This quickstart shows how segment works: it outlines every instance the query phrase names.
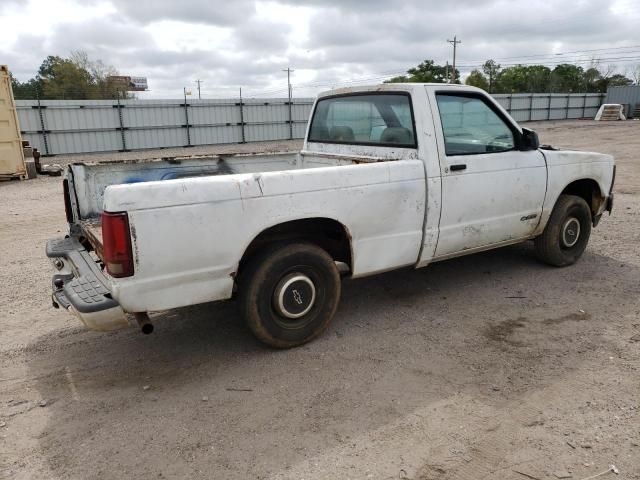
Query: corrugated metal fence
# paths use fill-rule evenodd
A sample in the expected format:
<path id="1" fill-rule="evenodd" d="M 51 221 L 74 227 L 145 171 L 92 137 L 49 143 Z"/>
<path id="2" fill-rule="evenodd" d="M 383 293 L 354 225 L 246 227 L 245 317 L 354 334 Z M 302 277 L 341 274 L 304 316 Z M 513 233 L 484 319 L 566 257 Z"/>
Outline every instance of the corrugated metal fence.
<path id="1" fill-rule="evenodd" d="M 186 102 L 178 100 L 49 100 L 45 101 L 21 100 L 16 102 L 23 138 L 47 155 L 160 148 L 287 139 L 303 137 L 313 99 L 295 99 L 289 109 L 288 99 L 265 99 L 237 100 L 190 100 Z"/>
<path id="2" fill-rule="evenodd" d="M 498 94 L 492 95 L 510 114 L 518 122 L 573 119 L 589 118 L 593 119 L 604 99 L 605 95 L 598 93 L 572 93 L 546 94 L 536 93 L 534 94 Z"/>
<path id="3" fill-rule="evenodd" d="M 625 105 L 625 115 L 628 117 L 637 117 L 634 112 L 640 108 L 640 85 L 632 85 L 628 86 L 610 87 L 607 92 L 606 103 L 615 103 Z"/>
<path id="4" fill-rule="evenodd" d="M 226 99 L 222 100 L 75 100 L 18 100 L 16 104 L 23 138 L 46 155 L 160 148 L 303 138 L 313 99 L 294 99 L 290 106 L 287 99 L 270 98 L 243 100 Z M 605 97 L 600 94 L 508 94 L 494 96 L 512 115 L 516 121 L 548 120 L 593 117 Z"/>

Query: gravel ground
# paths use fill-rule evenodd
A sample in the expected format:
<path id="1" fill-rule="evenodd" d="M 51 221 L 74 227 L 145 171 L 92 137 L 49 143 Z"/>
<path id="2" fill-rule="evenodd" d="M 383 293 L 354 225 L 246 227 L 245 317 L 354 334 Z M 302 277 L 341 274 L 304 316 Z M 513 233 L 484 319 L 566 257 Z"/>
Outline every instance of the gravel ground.
<path id="1" fill-rule="evenodd" d="M 585 256 L 574 266 L 558 270 L 537 263 L 530 243 L 443 262 L 418 270 L 405 270 L 345 283 L 340 308 L 332 326 L 319 340 L 297 349 L 277 352 L 259 345 L 240 321 L 233 304 L 202 305 L 155 315 L 156 333 L 145 337 L 133 329 L 104 334 L 87 331 L 72 316 L 52 308 L 49 300 L 51 267 L 44 255 L 45 239 L 63 234 L 66 226 L 59 178 L 0 184 L 0 436 L 0 478 L 35 479 L 211 478 L 222 479 L 528 479 L 585 478 L 616 465 L 622 479 L 640 479 L 640 123 L 549 122 L 533 124 L 543 143 L 613 153 L 618 163 L 615 210 L 594 232 Z M 252 144 L 187 150 L 196 153 L 262 148 Z M 111 154 L 115 158 L 154 153 Z M 280 150 L 289 146 L 281 142 L 270 148 Z"/>

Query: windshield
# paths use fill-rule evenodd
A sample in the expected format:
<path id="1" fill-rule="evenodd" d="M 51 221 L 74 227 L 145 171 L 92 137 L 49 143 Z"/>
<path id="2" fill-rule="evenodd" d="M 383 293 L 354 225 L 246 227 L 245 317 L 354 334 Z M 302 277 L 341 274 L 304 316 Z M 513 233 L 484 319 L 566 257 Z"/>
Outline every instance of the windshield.
<path id="1" fill-rule="evenodd" d="M 317 103 L 311 125 L 308 141 L 313 142 L 373 145 L 416 148 L 415 131 L 410 96 L 403 93 L 385 93 L 383 94 L 373 94 L 332 97 L 320 100 Z"/>

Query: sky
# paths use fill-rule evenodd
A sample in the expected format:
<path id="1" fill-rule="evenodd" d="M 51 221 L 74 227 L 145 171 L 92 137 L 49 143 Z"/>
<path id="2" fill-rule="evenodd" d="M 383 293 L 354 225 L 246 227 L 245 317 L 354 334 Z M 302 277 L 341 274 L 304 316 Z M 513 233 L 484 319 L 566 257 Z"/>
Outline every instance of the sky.
<path id="1" fill-rule="evenodd" d="M 464 75 L 491 57 L 503 65 L 541 63 L 552 66 L 561 62 L 588 64 L 595 59 L 625 74 L 640 64 L 640 0 L 458 0 L 454 2 L 439 0 L 283 0 L 275 1 L 223 0 L 0 0 L 0 64 L 6 64 L 21 82 L 33 76 L 46 55 L 68 56 L 73 50 L 84 50 L 90 58 L 114 66 L 121 75 L 147 77 L 150 91 L 137 95 L 141 98 L 178 98 L 186 86 L 197 97 L 196 80 L 200 79 L 202 98 L 236 97 L 241 86 L 245 97 L 287 96 L 287 74 L 283 70 L 290 67 L 293 96 L 313 96 L 323 90 L 347 85 L 373 84 L 402 73 L 428 58 L 440 63 L 452 60 L 452 45 L 446 41 L 455 35 L 463 42 L 458 45 L 457 63 Z"/>

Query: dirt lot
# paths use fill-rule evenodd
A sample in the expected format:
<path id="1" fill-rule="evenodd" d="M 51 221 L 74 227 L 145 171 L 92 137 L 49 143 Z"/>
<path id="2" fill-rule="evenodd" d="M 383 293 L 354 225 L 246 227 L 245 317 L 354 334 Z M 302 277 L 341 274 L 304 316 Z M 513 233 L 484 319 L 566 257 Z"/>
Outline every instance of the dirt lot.
<path id="1" fill-rule="evenodd" d="M 43 253 L 46 239 L 64 233 L 65 223 L 59 178 L 0 184 L 0 478 L 66 479 L 181 478 L 232 479 L 527 479 L 586 478 L 616 465 L 622 479 L 640 479 L 640 123 L 561 122 L 532 124 L 545 143 L 612 153 L 618 158 L 615 213 L 602 219 L 581 262 L 571 268 L 555 269 L 537 263 L 530 243 L 445 262 L 417 271 L 405 270 L 345 283 L 340 307 L 332 328 L 320 339 L 296 350 L 274 351 L 259 345 L 240 322 L 233 304 L 204 305 L 155 315 L 156 333 L 146 337 L 134 329 L 105 334 L 87 331 L 67 313 L 50 308 L 50 267 Z"/>

